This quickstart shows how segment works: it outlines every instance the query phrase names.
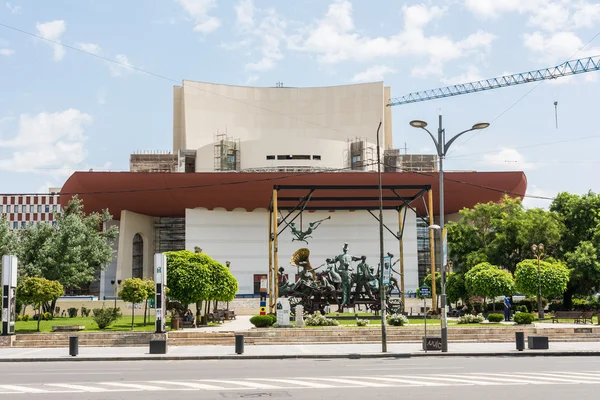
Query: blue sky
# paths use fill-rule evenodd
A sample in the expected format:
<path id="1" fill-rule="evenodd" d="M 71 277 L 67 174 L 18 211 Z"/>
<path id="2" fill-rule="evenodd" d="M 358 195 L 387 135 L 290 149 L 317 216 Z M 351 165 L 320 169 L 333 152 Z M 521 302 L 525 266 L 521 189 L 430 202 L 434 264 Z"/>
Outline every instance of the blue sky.
<path id="1" fill-rule="evenodd" d="M 170 150 L 172 133 L 172 84 L 183 79 L 243 85 L 272 86 L 281 81 L 287 86 L 322 86 L 383 79 L 396 97 L 416 91 L 556 65 L 570 59 L 600 54 L 600 35 L 592 40 L 600 28 L 600 4 L 591 0 L 494 0 L 386 1 L 308 0 L 293 2 L 269 0 L 54 0 L 1 0 L 0 23 L 120 62 L 122 66 L 0 26 L 0 191 L 7 193 L 46 191 L 47 186 L 60 186 L 74 169 L 128 170 L 129 154 L 138 150 Z M 447 170 L 525 170 L 531 196 L 554 197 L 560 190 L 580 193 L 599 189 L 597 152 L 600 142 L 597 121 L 600 72 L 592 72 L 581 76 L 470 95 L 393 107 L 393 134 L 396 147 L 408 146 L 408 153 L 432 152 L 432 143 L 425 133 L 409 127 L 410 119 L 424 119 L 435 129 L 438 111 L 443 112 L 448 136 L 481 121 L 493 122 L 490 129 L 459 139 L 448 154 Z M 528 206 L 548 206 L 547 200 L 528 198 Z M 556 130 L 554 101 L 558 101 L 559 126 Z M 151 72 L 163 78 L 128 69 L 127 65 Z"/>

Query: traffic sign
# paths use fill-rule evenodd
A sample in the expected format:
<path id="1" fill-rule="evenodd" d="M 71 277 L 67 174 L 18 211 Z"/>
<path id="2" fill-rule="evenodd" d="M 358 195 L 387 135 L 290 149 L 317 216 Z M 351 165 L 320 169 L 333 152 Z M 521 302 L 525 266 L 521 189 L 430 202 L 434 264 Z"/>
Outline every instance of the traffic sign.
<path id="1" fill-rule="evenodd" d="M 419 288 L 419 293 L 421 297 L 425 297 L 426 298 L 431 296 L 431 289 L 427 286 L 423 286 Z"/>

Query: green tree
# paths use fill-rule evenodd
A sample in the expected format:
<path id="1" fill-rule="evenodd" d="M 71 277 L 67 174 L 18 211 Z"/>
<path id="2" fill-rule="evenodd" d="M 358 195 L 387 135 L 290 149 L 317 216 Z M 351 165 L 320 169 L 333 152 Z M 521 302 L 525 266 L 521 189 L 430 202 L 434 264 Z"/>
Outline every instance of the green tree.
<path id="1" fill-rule="evenodd" d="M 522 261 L 518 264 L 514 275 L 517 291 L 531 297 L 537 296 L 538 292 L 538 282 L 540 283 L 542 296 L 547 298 L 561 295 L 565 290 L 569 281 L 570 270 L 563 263 L 552 260 L 540 262 L 540 272 L 538 281 L 538 259 L 528 259 Z"/>
<path id="2" fill-rule="evenodd" d="M 144 302 L 148 297 L 148 287 L 147 283 L 143 280 L 139 278 L 128 278 L 123 282 L 122 287 L 118 294 L 124 301 L 132 303 L 132 331 L 134 328 L 135 304 Z"/>
<path id="3" fill-rule="evenodd" d="M 437 271 L 436 272 L 435 274 L 436 278 L 436 297 L 440 295 L 441 293 L 441 273 Z M 432 288 L 432 278 L 431 274 L 429 274 L 423 279 L 423 284 L 431 288 Z"/>
<path id="4" fill-rule="evenodd" d="M 149 278 L 144 280 L 144 282 L 146 286 L 147 296 L 145 300 L 144 319 L 144 326 L 148 325 L 147 324 L 147 318 L 148 304 L 149 300 L 155 298 L 155 282 L 151 279 Z"/>
<path id="5" fill-rule="evenodd" d="M 27 275 L 32 276 L 40 276 L 50 280 L 59 281 L 64 287 L 79 288 L 89 284 L 96 277 L 98 272 L 105 269 L 111 261 L 114 255 L 113 244 L 118 234 L 118 230 L 115 226 L 103 229 L 104 223 L 109 221 L 112 217 L 106 209 L 101 213 L 84 214 L 82 201 L 76 196 L 69 201 L 62 214 L 56 217 L 57 227 L 42 223 L 34 225 L 24 232 L 20 242 L 19 255 Z M 54 310 L 55 300 L 49 306 L 49 311 Z"/>
<path id="6" fill-rule="evenodd" d="M 568 267 L 572 269 L 571 278 L 563 295 L 563 304 L 566 309 L 572 309 L 572 299 L 574 295 L 588 296 L 600 289 L 600 267 L 596 261 L 600 253 L 600 213 L 600 195 L 590 192 L 583 195 L 570 194 L 565 192 L 559 193 L 550 206 L 550 210 L 558 214 L 566 228 L 559 243 L 558 259 L 562 259 L 568 261 Z"/>
<path id="7" fill-rule="evenodd" d="M 461 300 L 465 300 L 469 298 L 468 293 L 466 289 L 465 284 L 464 274 L 458 273 L 451 273 L 447 275 L 446 286 L 446 292 L 449 303 L 455 303 Z"/>
<path id="8" fill-rule="evenodd" d="M 16 250 L 16 238 L 13 231 L 10 229 L 9 224 L 6 218 L 3 215 L 0 219 L 0 256 L 11 254 L 12 252 Z"/>
<path id="9" fill-rule="evenodd" d="M 53 281 L 38 277 L 28 277 L 17 287 L 17 297 L 20 297 L 25 304 L 31 304 L 38 312 L 38 317 L 37 330 L 40 331 L 41 312 L 42 304 L 55 301 L 64 294 L 64 287 L 57 281 Z"/>
<path id="10" fill-rule="evenodd" d="M 450 255 L 457 270 L 465 272 L 474 266 L 482 262 L 488 262 L 513 272 L 519 262 L 528 257 L 531 244 L 541 242 L 545 244 L 550 255 L 554 254 L 564 228 L 559 216 L 555 213 L 537 209 L 523 210 L 520 198 L 512 198 L 505 196 L 502 201 L 476 205 L 473 209 L 464 209 L 460 211 L 461 220 L 457 222 L 450 222 L 447 227 L 448 231 L 448 242 Z"/>
<path id="11" fill-rule="evenodd" d="M 488 263 L 481 263 L 474 267 L 465 274 L 465 286 L 469 294 L 473 296 L 478 296 L 493 300 L 496 297 L 503 295 L 511 295 L 514 291 L 514 281 L 511 273 L 505 270 L 502 270 L 495 266 Z M 495 309 L 495 300 L 493 304 Z"/>

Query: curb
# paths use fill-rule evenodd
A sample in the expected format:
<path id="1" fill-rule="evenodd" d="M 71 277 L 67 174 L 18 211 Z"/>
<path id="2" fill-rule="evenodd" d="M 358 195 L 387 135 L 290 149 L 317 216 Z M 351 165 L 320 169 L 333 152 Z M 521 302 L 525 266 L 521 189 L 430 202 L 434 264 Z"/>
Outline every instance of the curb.
<path id="1" fill-rule="evenodd" d="M 31 362 L 74 362 L 113 361 L 192 361 L 227 360 L 275 360 L 298 359 L 375 359 L 398 358 L 422 358 L 426 357 L 443 358 L 519 357 L 600 357 L 600 351 L 533 351 L 515 352 L 472 352 L 450 353 L 370 353 L 363 354 L 353 353 L 348 354 L 282 355 L 234 355 L 212 356 L 161 356 L 117 357 L 80 357 L 76 356 L 28 358 L 0 358 L 0 363 Z"/>

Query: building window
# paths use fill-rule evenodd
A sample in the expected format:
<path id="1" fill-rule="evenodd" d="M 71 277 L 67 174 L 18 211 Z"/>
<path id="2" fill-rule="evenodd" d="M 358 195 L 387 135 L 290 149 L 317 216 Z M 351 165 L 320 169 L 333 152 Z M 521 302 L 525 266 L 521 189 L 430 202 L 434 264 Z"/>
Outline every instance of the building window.
<path id="1" fill-rule="evenodd" d="M 275 155 L 267 155 L 266 158 L 268 160 L 275 160 Z"/>
<path id="2" fill-rule="evenodd" d="M 27 224 L 26 222 L 21 222 L 21 228 L 24 229 L 26 228 Z"/>
<path id="3" fill-rule="evenodd" d="M 321 155 L 313 155 L 313 160 L 321 160 Z"/>
<path id="4" fill-rule="evenodd" d="M 354 155 L 356 156 L 352 156 L 352 163 L 355 163 L 360 162 L 361 158 L 361 156 L 359 155 Z"/>
<path id="5" fill-rule="evenodd" d="M 57 205 L 54 205 L 53 208 L 53 212 L 56 213 L 57 211 Z"/>
<path id="6" fill-rule="evenodd" d="M 38 213 L 42 213 L 42 206 L 40 205 L 38 205 L 37 210 Z"/>
<path id="7" fill-rule="evenodd" d="M 277 158 L 279 160 L 310 160 L 312 156 L 308 155 L 278 155 Z"/>
<path id="8" fill-rule="evenodd" d="M 50 211 L 50 207 L 49 205 L 45 205 L 45 213 L 49 213 Z"/>
<path id="9" fill-rule="evenodd" d="M 3 212 L 3 205 L 0 205 L 0 214 L 4 213 Z"/>
<path id="10" fill-rule="evenodd" d="M 35 208 L 34 205 L 30 205 L 30 213 L 34 213 L 35 212 Z"/>
<path id="11" fill-rule="evenodd" d="M 22 205 L 22 213 L 26 213 L 27 212 L 27 208 L 26 205 Z"/>
<path id="12" fill-rule="evenodd" d="M 268 276 L 264 274 L 254 274 L 253 279 L 254 283 L 253 288 L 254 289 L 253 294 L 260 294 L 261 281 L 262 279 L 267 280 L 268 280 Z"/>
<path id="13" fill-rule="evenodd" d="M 419 286 L 422 285 L 425 278 L 431 271 L 430 249 L 429 236 L 432 231 L 428 228 L 429 224 L 417 217 L 417 239 L 418 261 L 418 274 Z M 439 271 L 439 270 L 436 265 L 436 270 Z"/>
<path id="14" fill-rule="evenodd" d="M 53 221 L 52 224 L 52 226 L 56 226 L 57 225 L 57 221 Z"/>
<path id="15" fill-rule="evenodd" d="M 13 229 L 18 229 L 18 222 L 13 222 Z"/>
<path id="16" fill-rule="evenodd" d="M 11 213 L 11 205 L 7 205 L 6 208 L 6 213 Z"/>
<path id="17" fill-rule="evenodd" d="M 17 205 L 15 205 L 13 209 L 15 214 L 18 214 L 19 210 L 19 206 Z"/>
<path id="18" fill-rule="evenodd" d="M 292 156 L 290 155 L 278 155 L 277 158 L 279 160 L 291 160 L 292 158 Z"/>
<path id="19" fill-rule="evenodd" d="M 139 233 L 134 236 L 133 240 L 132 257 L 132 278 L 143 278 L 143 239 Z"/>

